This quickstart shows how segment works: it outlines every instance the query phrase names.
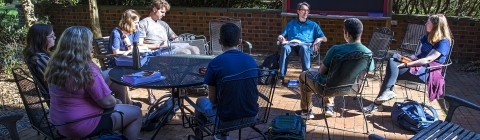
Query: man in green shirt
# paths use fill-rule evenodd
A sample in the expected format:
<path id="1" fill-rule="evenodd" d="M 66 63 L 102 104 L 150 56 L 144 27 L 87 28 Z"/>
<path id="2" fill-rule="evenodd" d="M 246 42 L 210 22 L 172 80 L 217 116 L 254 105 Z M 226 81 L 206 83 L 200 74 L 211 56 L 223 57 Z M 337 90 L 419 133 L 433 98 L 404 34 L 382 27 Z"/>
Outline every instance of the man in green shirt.
<path id="1" fill-rule="evenodd" d="M 299 78 L 300 83 L 301 103 L 301 111 L 297 111 L 296 115 L 300 115 L 304 118 L 314 118 L 312 111 L 312 91 L 307 87 L 302 86 L 304 83 L 313 89 L 317 93 L 322 93 L 322 89 L 321 84 L 324 84 L 326 80 L 326 76 L 328 73 L 329 67 L 334 56 L 339 55 L 346 54 L 351 52 L 358 51 L 366 53 L 370 55 L 373 52 L 361 43 L 361 35 L 363 31 L 363 24 L 359 19 L 355 18 L 349 18 L 344 21 L 344 39 L 346 40 L 346 44 L 335 45 L 328 50 L 323 62 L 317 71 L 305 71 L 300 74 Z M 326 111 L 326 116 L 329 117 L 333 116 L 334 97 L 325 97 L 323 99 Z M 370 71 L 374 69 L 374 64 L 375 63 L 371 62 Z"/>

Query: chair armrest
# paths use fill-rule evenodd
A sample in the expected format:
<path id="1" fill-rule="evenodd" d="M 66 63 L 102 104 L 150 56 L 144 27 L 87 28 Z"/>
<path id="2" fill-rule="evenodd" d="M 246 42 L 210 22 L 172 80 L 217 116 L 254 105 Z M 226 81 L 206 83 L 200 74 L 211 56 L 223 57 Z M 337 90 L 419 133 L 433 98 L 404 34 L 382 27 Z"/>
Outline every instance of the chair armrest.
<path id="1" fill-rule="evenodd" d="M 118 56 L 114 54 L 107 54 L 105 55 L 95 55 L 96 58 L 114 58 Z"/>
<path id="2" fill-rule="evenodd" d="M 445 67 L 451 65 L 451 63 L 447 63 L 449 64 L 444 64 L 435 66 L 431 66 L 425 68 L 427 69 L 432 69 L 436 68 Z"/>
<path id="3" fill-rule="evenodd" d="M 446 121 L 451 122 L 451 120 L 453 116 L 456 109 L 457 108 L 460 106 L 464 106 L 468 108 L 474 109 L 475 110 L 480 111 L 480 106 L 463 99 L 459 98 L 455 96 L 453 96 L 449 94 L 448 93 L 445 97 L 445 99 L 449 104 L 448 112 L 446 117 L 445 120 Z"/>
<path id="4" fill-rule="evenodd" d="M 387 139 L 375 134 L 370 134 L 368 137 L 369 140 L 387 140 Z"/>
<path id="5" fill-rule="evenodd" d="M 243 42 L 247 44 L 249 48 L 249 54 L 251 54 L 252 45 L 249 41 L 243 40 Z"/>

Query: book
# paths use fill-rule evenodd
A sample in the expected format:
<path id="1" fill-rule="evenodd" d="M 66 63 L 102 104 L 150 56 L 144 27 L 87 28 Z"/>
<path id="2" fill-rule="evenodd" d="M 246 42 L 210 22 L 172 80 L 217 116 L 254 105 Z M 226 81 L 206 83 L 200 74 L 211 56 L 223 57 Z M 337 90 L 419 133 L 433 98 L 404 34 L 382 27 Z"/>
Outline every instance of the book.
<path id="1" fill-rule="evenodd" d="M 413 61 L 409 58 L 401 55 L 397 53 L 394 53 L 392 57 L 403 63 L 408 63 Z"/>
<path id="2" fill-rule="evenodd" d="M 166 77 L 161 75 L 161 72 L 157 71 L 141 71 L 135 73 L 123 75 L 122 77 L 122 81 L 127 84 L 131 86 L 136 86 L 144 84 L 146 84 L 159 81 L 166 79 Z"/>
<path id="3" fill-rule="evenodd" d="M 116 58 L 115 62 L 117 66 L 133 66 L 133 60 L 132 56 L 121 56 Z M 141 65 L 142 66 L 146 63 L 147 63 L 149 58 L 147 57 L 143 57 L 140 59 Z"/>

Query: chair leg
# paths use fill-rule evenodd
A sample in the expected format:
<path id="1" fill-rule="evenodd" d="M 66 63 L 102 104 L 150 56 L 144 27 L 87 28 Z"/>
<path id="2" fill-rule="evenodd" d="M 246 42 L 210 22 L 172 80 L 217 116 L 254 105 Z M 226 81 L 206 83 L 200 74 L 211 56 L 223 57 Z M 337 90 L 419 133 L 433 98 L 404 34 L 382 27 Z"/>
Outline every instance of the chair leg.
<path id="1" fill-rule="evenodd" d="M 254 126 L 250 126 L 253 130 L 260 134 L 261 134 L 264 139 L 264 140 L 268 140 L 267 136 L 263 133 L 260 131 L 262 130 L 260 130 Z"/>
<path id="2" fill-rule="evenodd" d="M 345 96 L 342 96 L 343 102 L 342 112 L 341 117 L 344 118 L 344 115 L 345 109 L 346 111 L 345 106 L 346 108 Z M 344 120 L 345 120 L 346 119 L 344 119 Z"/>
<path id="3" fill-rule="evenodd" d="M 240 140 L 241 140 L 241 128 L 237 131 L 239 131 L 238 138 Z"/>
<path id="4" fill-rule="evenodd" d="M 406 97 L 405 99 L 409 99 L 408 92 L 409 88 L 408 90 L 407 83 L 407 81 L 405 81 L 404 85 L 405 91 L 405 96 L 406 94 L 405 98 Z"/>
<path id="5" fill-rule="evenodd" d="M 361 93 L 360 98 L 358 101 L 360 106 L 360 110 L 362 110 L 362 112 L 364 119 L 367 132 L 368 135 L 369 133 L 368 125 L 366 117 L 365 112 L 363 109 L 364 105 L 363 107 L 363 96 Z"/>
<path id="6" fill-rule="evenodd" d="M 331 140 L 329 128 L 327 120 L 326 112 L 324 100 L 323 102 L 324 99 L 322 97 L 322 102 L 323 114 L 325 122 L 327 129 L 328 139 Z"/>

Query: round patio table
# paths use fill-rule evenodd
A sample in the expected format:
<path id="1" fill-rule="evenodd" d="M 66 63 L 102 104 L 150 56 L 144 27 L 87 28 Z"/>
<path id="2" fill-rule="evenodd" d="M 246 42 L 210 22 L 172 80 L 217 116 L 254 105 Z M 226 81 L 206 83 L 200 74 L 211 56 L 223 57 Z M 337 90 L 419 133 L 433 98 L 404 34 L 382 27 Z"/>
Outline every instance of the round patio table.
<path id="1" fill-rule="evenodd" d="M 172 90 L 173 103 L 171 112 L 175 113 L 174 106 L 175 108 L 175 102 L 178 102 L 178 106 L 181 111 L 182 115 L 182 124 L 184 128 L 186 123 L 188 119 L 185 113 L 184 109 L 188 110 L 193 115 L 193 111 L 189 109 L 184 107 L 183 103 L 183 99 L 180 95 L 180 89 L 182 88 L 199 85 L 203 85 L 204 76 L 199 74 L 199 68 L 205 68 L 214 57 L 215 56 L 199 55 L 163 55 L 161 56 L 155 56 L 149 58 L 148 62 L 139 69 L 133 69 L 133 67 L 118 66 L 111 69 L 109 73 L 109 76 L 112 81 L 119 84 L 136 88 L 143 88 L 160 89 L 171 88 Z M 133 86 L 127 84 L 122 81 L 122 76 L 127 74 L 136 73 L 134 72 L 145 71 L 143 70 L 155 71 L 159 71 L 161 75 L 166 77 L 166 79 L 160 81 L 144 84 Z M 159 125 L 155 133 L 152 137 L 153 140 L 160 129 L 162 125 Z M 164 117 L 165 120 L 168 117 Z M 161 121 L 163 123 L 166 121 Z"/>

